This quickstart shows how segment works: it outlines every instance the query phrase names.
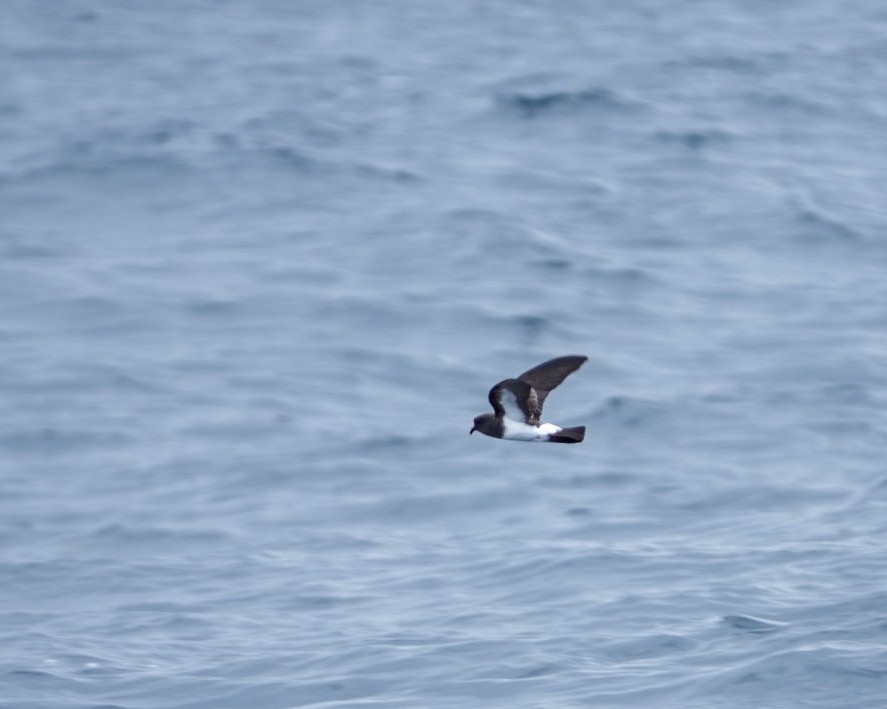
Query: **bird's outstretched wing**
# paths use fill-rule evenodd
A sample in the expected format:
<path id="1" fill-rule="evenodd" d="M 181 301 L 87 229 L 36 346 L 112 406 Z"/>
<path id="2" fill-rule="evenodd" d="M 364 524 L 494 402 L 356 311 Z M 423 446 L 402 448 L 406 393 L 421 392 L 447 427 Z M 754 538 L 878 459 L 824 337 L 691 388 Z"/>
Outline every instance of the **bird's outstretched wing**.
<path id="1" fill-rule="evenodd" d="M 587 360 L 587 356 L 573 355 L 568 355 L 549 360 L 532 368 L 520 375 L 517 379 L 529 385 L 535 392 L 538 403 L 538 409 L 537 418 L 541 413 L 541 409 L 548 394 L 565 380 L 567 376 L 579 368 Z"/>
<path id="2" fill-rule="evenodd" d="M 519 379 L 507 379 L 493 386 L 489 392 L 488 398 L 497 417 L 504 417 L 516 421 L 537 425 L 542 410 L 535 390 L 526 382 Z"/>

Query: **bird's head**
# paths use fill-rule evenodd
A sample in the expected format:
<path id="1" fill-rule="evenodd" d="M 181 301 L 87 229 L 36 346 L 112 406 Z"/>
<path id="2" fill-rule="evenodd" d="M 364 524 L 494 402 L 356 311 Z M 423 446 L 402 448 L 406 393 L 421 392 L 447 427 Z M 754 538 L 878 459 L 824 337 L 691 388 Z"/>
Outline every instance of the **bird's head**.
<path id="1" fill-rule="evenodd" d="M 485 413 L 475 417 L 473 426 L 469 433 L 471 434 L 475 431 L 479 431 L 482 433 L 488 433 L 490 425 L 495 419 L 495 415 L 491 413 Z"/>

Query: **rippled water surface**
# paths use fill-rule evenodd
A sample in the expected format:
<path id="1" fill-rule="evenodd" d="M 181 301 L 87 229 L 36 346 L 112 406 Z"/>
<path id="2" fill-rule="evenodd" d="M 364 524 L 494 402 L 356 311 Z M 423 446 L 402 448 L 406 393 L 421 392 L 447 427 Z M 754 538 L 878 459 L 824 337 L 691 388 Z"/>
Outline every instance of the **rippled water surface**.
<path id="1" fill-rule="evenodd" d="M 887 13 L 878 2 L 778 2 L 377 2 L 6 0 L 0 14 L 0 704 L 5 709 L 288 709 L 292 707 L 764 707 L 883 708 L 887 703 L 887 207 Z M 492 384 L 554 355 L 586 353 L 590 361 L 546 402 L 546 419 L 589 428 L 584 445 L 529 445 L 466 435 Z"/>

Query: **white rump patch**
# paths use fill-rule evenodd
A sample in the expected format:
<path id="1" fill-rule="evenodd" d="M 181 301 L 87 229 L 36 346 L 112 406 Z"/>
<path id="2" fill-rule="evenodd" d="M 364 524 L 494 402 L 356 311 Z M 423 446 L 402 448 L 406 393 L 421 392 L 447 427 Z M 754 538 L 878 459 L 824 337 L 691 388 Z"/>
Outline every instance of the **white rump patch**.
<path id="1" fill-rule="evenodd" d="M 531 442 L 536 441 L 547 441 L 549 435 L 561 431 L 562 427 L 549 423 L 543 423 L 538 426 L 532 426 L 521 421 L 517 421 L 507 416 L 503 418 L 504 429 L 503 438 L 505 439 Z"/>

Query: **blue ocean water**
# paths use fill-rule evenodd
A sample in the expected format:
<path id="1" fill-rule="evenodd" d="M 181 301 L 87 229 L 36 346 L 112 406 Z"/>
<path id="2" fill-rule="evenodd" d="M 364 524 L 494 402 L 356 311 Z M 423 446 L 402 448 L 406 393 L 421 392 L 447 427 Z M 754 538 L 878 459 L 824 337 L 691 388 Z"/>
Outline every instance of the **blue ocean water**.
<path id="1" fill-rule="evenodd" d="M 887 225 L 887 10 L 871 1 L 480 2 L 218 1 L 4 0 L 0 14 L 0 702 L 3 709 L 287 709 L 293 707 L 887 707 Z M 546 404 L 547 420 L 589 427 L 584 445 L 520 445 L 467 434 L 493 382 L 568 352 L 591 358 Z"/>

